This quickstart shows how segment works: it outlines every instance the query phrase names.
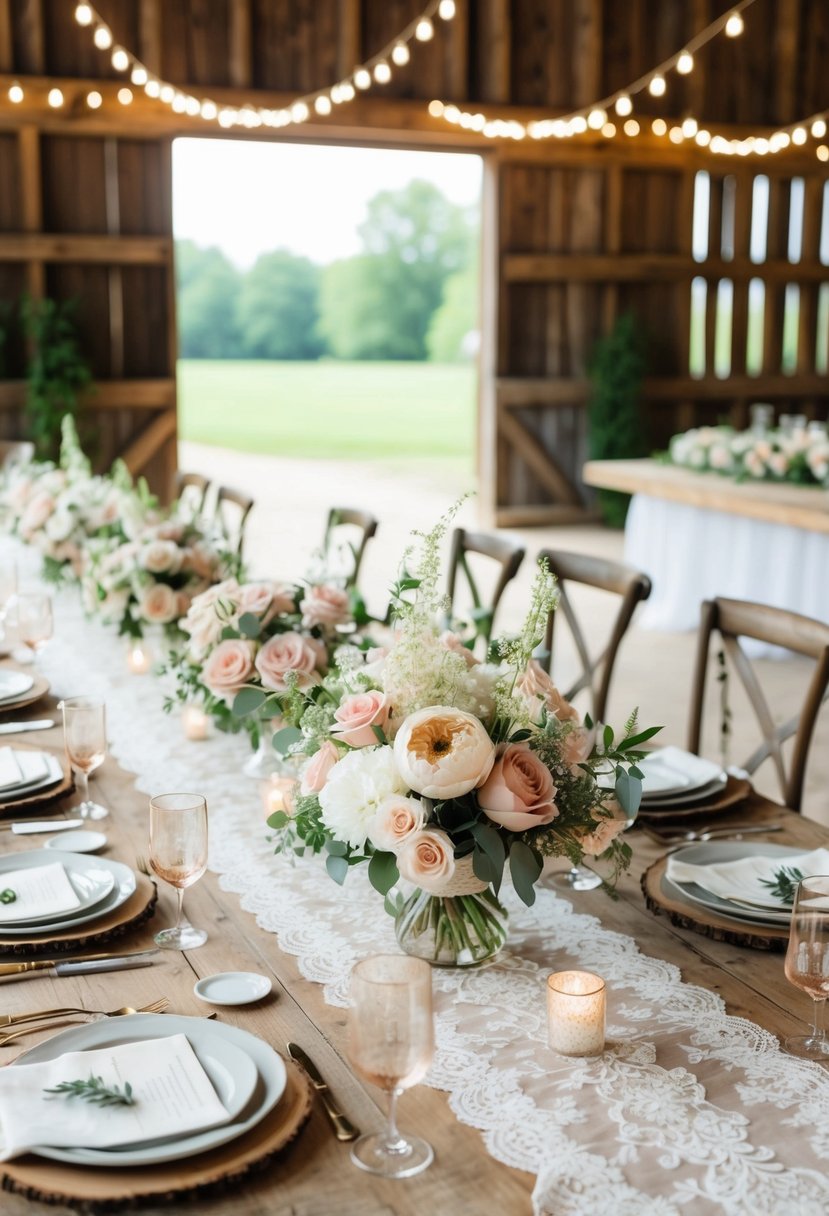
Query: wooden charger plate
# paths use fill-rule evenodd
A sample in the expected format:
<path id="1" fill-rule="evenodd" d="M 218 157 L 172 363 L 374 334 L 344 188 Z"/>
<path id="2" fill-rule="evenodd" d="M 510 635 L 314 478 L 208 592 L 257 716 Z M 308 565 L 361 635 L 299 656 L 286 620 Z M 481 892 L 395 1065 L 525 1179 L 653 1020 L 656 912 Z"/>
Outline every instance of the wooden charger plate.
<path id="1" fill-rule="evenodd" d="M 702 815 L 709 816 L 722 813 L 747 799 L 753 790 L 750 781 L 729 775 L 726 786 L 718 796 L 700 803 L 684 804 L 674 807 L 649 810 L 645 807 L 640 807 L 638 817 L 652 825 L 677 819 L 690 819 Z"/>
<path id="2" fill-rule="evenodd" d="M 277 1154 L 293 1140 L 309 1117 L 312 1101 L 310 1084 L 304 1074 L 290 1061 L 286 1060 L 287 1087 L 276 1107 L 254 1128 L 238 1139 L 197 1156 L 155 1165 L 118 1169 L 72 1166 L 28 1155 L 2 1165 L 2 1188 L 46 1204 L 61 1204 L 87 1213 L 106 1212 L 148 1204 L 174 1203 L 184 1196 L 207 1196 L 238 1188 L 243 1178 L 253 1172 L 265 1169 Z"/>
<path id="3" fill-rule="evenodd" d="M 0 819 L 19 817 L 20 813 L 35 814 L 38 808 L 46 808 L 55 802 L 71 794 L 75 787 L 73 774 L 64 760 L 59 757 L 55 757 L 61 765 L 63 776 L 61 780 L 30 795 L 11 801 L 0 802 Z M 49 750 L 33 744 L 14 743 L 10 744 L 16 750 L 42 751 Z"/>
<path id="4" fill-rule="evenodd" d="M 647 908 L 655 914 L 666 913 L 673 925 L 697 932 L 715 940 L 766 951 L 785 951 L 789 937 L 789 925 L 757 925 L 735 918 L 730 918 L 691 900 L 686 900 L 673 890 L 668 891 L 663 885 L 668 859 L 665 854 L 642 874 L 641 885 Z"/>
<path id="5" fill-rule="evenodd" d="M 50 683 L 43 677 L 36 674 L 34 684 L 28 693 L 13 701 L 6 701 L 0 704 L 0 714 L 16 711 L 32 705 L 48 694 L 50 690 Z"/>
<path id="6" fill-rule="evenodd" d="M 96 920 L 79 925 L 74 933 L 70 932 L 39 936 L 4 938 L 0 935 L 0 952 L 11 954 L 57 954 L 110 941 L 149 920 L 154 913 L 157 901 L 157 889 L 155 883 L 143 874 L 138 874 L 136 890 L 123 904 Z"/>

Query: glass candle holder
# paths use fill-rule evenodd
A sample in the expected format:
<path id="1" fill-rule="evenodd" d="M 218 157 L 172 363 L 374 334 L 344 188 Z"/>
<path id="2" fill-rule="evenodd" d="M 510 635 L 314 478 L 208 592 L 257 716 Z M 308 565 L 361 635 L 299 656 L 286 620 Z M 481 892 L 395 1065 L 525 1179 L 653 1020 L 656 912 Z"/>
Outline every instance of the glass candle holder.
<path id="1" fill-rule="evenodd" d="M 144 643 L 137 641 L 130 645 L 127 655 L 127 667 L 131 674 L 142 675 L 150 671 L 152 663 L 152 653 L 149 647 Z"/>
<path id="2" fill-rule="evenodd" d="M 199 705 L 191 704 L 185 704 L 182 711 L 182 723 L 185 736 L 189 741 L 203 741 L 209 737 L 210 729 L 210 718 Z"/>
<path id="3" fill-rule="evenodd" d="M 565 971 L 551 974 L 547 980 L 548 1034 L 550 1048 L 562 1055 L 579 1057 L 594 1056 L 603 1053 L 605 1040 L 606 988 L 604 979 L 592 973 L 580 971 Z"/>
<path id="4" fill-rule="evenodd" d="M 277 774 L 273 774 L 270 778 L 260 783 L 260 788 L 262 803 L 266 818 L 275 813 L 281 811 L 291 814 L 293 809 L 293 791 L 297 783 L 295 777 Z"/>

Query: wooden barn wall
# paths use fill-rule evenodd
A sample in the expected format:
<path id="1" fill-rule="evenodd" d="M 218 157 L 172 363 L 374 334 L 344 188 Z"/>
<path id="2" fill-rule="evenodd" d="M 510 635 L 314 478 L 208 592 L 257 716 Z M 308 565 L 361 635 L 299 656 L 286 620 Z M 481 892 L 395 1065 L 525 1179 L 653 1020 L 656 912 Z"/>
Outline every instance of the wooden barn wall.
<path id="1" fill-rule="evenodd" d="M 719 0 L 457 0 L 457 17 L 428 44 L 413 44 L 412 61 L 386 88 L 286 136 L 468 149 L 486 154 L 480 429 L 481 500 L 500 524 L 581 518 L 588 501 L 578 473 L 586 454 L 587 366 L 596 341 L 622 312 L 634 312 L 648 341 L 645 417 L 654 446 L 680 427 L 726 415 L 742 423 L 754 399 L 826 416 L 829 230 L 825 167 L 811 154 L 726 162 L 651 138 L 494 145 L 428 119 L 423 103 L 434 97 L 468 103 L 494 114 L 561 112 L 611 92 L 680 49 L 686 40 L 730 6 Z M 219 130 L 181 119 L 142 97 L 125 109 L 112 103 L 119 76 L 73 20 L 74 0 L 0 0 L 0 301 L 29 294 L 77 300 L 80 331 L 98 387 L 88 406 L 99 426 L 98 463 L 120 454 L 164 491 L 175 463 L 175 315 L 170 185 L 172 137 Z M 285 98 L 329 85 L 377 50 L 423 9 L 422 0 L 98 0 L 96 7 L 120 41 L 166 79 L 234 101 Z M 825 0 L 758 0 L 747 10 L 744 36 L 717 40 L 699 52 L 690 77 L 671 76 L 667 99 L 636 98 L 636 116 L 693 114 L 700 122 L 758 128 L 786 123 L 829 107 L 829 6 Z M 0 435 L 20 433 L 26 342 L 15 333 L 0 391 Z M 709 248 L 694 256 L 692 230 L 696 175 L 709 172 Z M 766 239 L 761 258 L 749 244 L 758 173 L 769 177 Z M 763 295 L 761 326 L 748 353 L 749 291 Z M 58 113 L 42 101 L 53 78 L 63 86 L 68 102 Z M 790 208 L 802 208 L 803 248 L 791 250 Z M 92 81 L 104 92 L 105 106 L 93 116 L 83 102 Z M 26 87 L 27 101 L 16 107 L 4 100 L 14 78 Z M 692 285 L 697 301 L 692 342 Z"/>

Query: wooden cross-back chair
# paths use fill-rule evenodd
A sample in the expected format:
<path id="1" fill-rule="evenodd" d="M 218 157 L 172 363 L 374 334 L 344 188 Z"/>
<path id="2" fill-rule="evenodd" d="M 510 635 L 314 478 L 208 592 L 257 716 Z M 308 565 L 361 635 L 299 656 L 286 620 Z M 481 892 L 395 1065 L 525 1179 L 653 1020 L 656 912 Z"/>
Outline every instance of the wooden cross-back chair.
<path id="1" fill-rule="evenodd" d="M 193 503 L 196 515 L 200 516 L 204 514 L 207 495 L 211 482 L 209 478 L 199 473 L 186 473 L 179 470 L 175 472 L 174 483 L 174 497 L 178 500 L 187 500 Z"/>
<path id="2" fill-rule="evenodd" d="M 817 717 L 829 685 L 829 625 L 787 610 L 750 602 L 721 598 L 703 602 L 689 725 L 689 751 L 699 752 L 710 640 L 715 630 L 720 636 L 724 652 L 742 682 L 760 726 L 763 741 L 742 767 L 752 775 L 767 758 L 773 762 L 785 805 L 796 812 L 801 810 L 806 764 Z M 800 712 L 783 724 L 776 725 L 753 666 L 739 642 L 742 637 L 785 648 L 815 660 L 815 666 Z M 788 775 L 782 751 L 782 744 L 794 735 L 794 746 Z"/>
<path id="3" fill-rule="evenodd" d="M 506 587 L 515 576 L 525 556 L 525 548 L 508 537 L 468 531 L 462 528 L 456 528 L 453 533 L 449 561 L 447 592 L 451 612 L 455 602 L 458 570 L 463 572 L 472 599 L 476 638 L 483 638 L 486 645 L 490 642 L 493 632 L 495 614 Z M 480 555 L 499 564 L 501 569 L 488 604 L 484 605 L 481 593 L 469 565 L 468 558 L 470 554 Z"/>
<path id="4" fill-rule="evenodd" d="M 344 507 L 332 507 L 329 512 L 324 533 L 323 548 L 326 559 L 330 554 L 336 532 L 341 526 L 351 526 L 359 530 L 360 535 L 356 543 L 349 543 L 348 547 L 351 551 L 354 565 L 346 578 L 346 587 L 356 586 L 367 544 L 376 534 L 379 524 L 377 519 L 370 513 L 361 509 Z"/>
<path id="5" fill-rule="evenodd" d="M 584 689 L 590 689 L 593 721 L 604 721 L 611 680 L 619 646 L 628 628 L 637 605 L 649 597 L 651 590 L 651 581 L 647 575 L 618 562 L 585 554 L 544 548 L 539 554 L 539 560 L 545 560 L 558 583 L 560 596 L 557 611 L 549 613 L 542 650 L 536 656 L 549 673 L 552 667 L 554 626 L 557 613 L 562 613 L 571 632 L 582 668 L 581 676 L 563 693 L 569 701 Z M 575 583 L 596 588 L 620 597 L 620 603 L 606 647 L 593 659 L 568 592 L 567 583 Z"/>
<path id="6" fill-rule="evenodd" d="M 216 516 L 222 533 L 238 557 L 242 557 L 246 524 L 250 513 L 254 505 L 254 499 L 243 492 L 222 485 L 218 490 L 216 500 Z"/>

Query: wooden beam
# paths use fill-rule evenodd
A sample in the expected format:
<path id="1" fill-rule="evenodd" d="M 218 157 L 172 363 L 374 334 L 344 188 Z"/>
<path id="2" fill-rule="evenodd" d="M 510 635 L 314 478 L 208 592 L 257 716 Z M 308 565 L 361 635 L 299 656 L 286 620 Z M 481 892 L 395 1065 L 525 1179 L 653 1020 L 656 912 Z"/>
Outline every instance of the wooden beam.
<path id="1" fill-rule="evenodd" d="M 28 72 L 41 73 L 45 70 L 45 55 L 43 9 L 42 0 L 18 0 L 15 12 L 15 23 L 21 43 L 26 49 L 26 68 Z"/>
<path id="2" fill-rule="evenodd" d="M 699 276 L 714 281 L 724 278 L 745 281 L 752 278 L 782 283 L 809 280 L 822 283 L 827 277 L 827 268 L 816 262 L 794 263 L 781 259 L 758 263 L 751 262 L 747 256 L 728 261 L 716 257 L 697 263 L 689 253 L 677 254 L 533 254 L 507 253 L 503 260 L 504 275 L 508 282 L 572 282 L 580 281 L 607 282 L 675 281 Z"/>
<path id="3" fill-rule="evenodd" d="M 575 487 L 561 470 L 539 440 L 520 421 L 514 414 L 502 410 L 498 416 L 498 430 L 526 464 L 553 500 L 560 504 L 581 505 L 580 497 Z"/>
<path id="4" fill-rule="evenodd" d="M 99 263 L 129 265 L 166 265 L 171 257 L 172 239 L 165 237 L 131 237 L 79 234 L 42 234 L 35 231 L 31 223 L 27 223 L 27 234 L 0 233 L 0 262 L 25 262 L 33 260 L 85 264 Z M 28 214 L 24 208 L 24 221 Z"/>
<path id="5" fill-rule="evenodd" d="M 27 125 L 20 128 L 18 135 L 18 144 L 20 167 L 20 195 L 22 222 L 25 232 L 31 234 L 38 233 L 42 227 L 43 207 L 42 188 L 40 134 L 36 126 Z M 31 251 L 21 259 L 27 263 L 26 278 L 28 292 L 33 299 L 41 299 L 45 294 L 45 267 Z M 14 247 L 22 246 L 33 238 L 17 235 L 4 238 Z"/>
<path id="6" fill-rule="evenodd" d="M 86 400 L 87 408 L 93 412 L 98 410 L 149 409 L 168 409 L 176 404 L 176 380 L 170 379 L 147 380 L 96 381 L 94 391 L 90 392 Z M 25 381 L 0 381 L 0 412 L 8 412 L 21 409 L 25 405 L 27 386 Z"/>
<path id="7" fill-rule="evenodd" d="M 253 82 L 252 39 L 252 17 L 251 0 L 231 0 L 228 15 L 228 38 L 229 78 L 232 85 L 238 87 L 250 87 Z"/>
<path id="8" fill-rule="evenodd" d="M 603 0 L 571 0 L 573 28 L 572 51 L 573 75 L 573 93 L 572 100 L 575 107 L 591 105 L 602 93 Z"/>
<path id="9" fill-rule="evenodd" d="M 138 14 L 140 57 L 149 69 L 157 74 L 162 72 L 162 47 L 161 0 L 138 0 Z"/>
<path id="10" fill-rule="evenodd" d="M 341 77 L 347 77 L 362 60 L 362 44 L 361 5 L 360 0 L 338 0 L 338 41 L 337 70 Z"/>
<path id="11" fill-rule="evenodd" d="M 791 122 L 797 118 L 795 103 L 799 63 L 798 50 L 800 12 L 800 0 L 778 0 L 775 6 L 776 12 L 774 58 L 775 65 L 774 79 L 775 101 L 775 114 L 782 125 Z"/>
<path id="12" fill-rule="evenodd" d="M 11 17 L 11 0 L 0 0 L 0 72 L 12 72 L 14 65 L 13 40 Z"/>
<path id="13" fill-rule="evenodd" d="M 478 8 L 480 57 L 479 66 L 483 97 L 487 103 L 503 103 L 508 101 L 511 93 L 511 63 L 512 29 L 510 0 L 480 0 Z"/>
<path id="14" fill-rule="evenodd" d="M 599 513 L 585 507 L 562 506 L 544 504 L 534 505 L 499 506 L 495 513 L 494 525 L 498 528 L 514 528 L 552 526 L 587 525 L 599 522 Z"/>
<path id="15" fill-rule="evenodd" d="M 781 375 L 735 376 L 722 379 L 713 378 L 697 379 L 690 377 L 664 378 L 650 378 L 643 381 L 642 395 L 646 401 L 684 401 L 728 401 L 746 397 L 763 400 L 767 398 L 782 399 L 815 398 L 829 400 L 829 380 L 820 374 L 812 373 L 807 375 Z M 501 377 L 496 385 L 498 403 L 509 409 L 522 408 L 552 408 L 577 404 L 586 400 L 590 390 L 590 380 L 578 378 L 544 379 Z"/>
<path id="16" fill-rule="evenodd" d="M 132 475 L 136 476 L 159 454 L 168 442 L 175 439 L 177 428 L 177 418 L 175 410 L 168 410 L 154 419 L 132 440 L 122 453 L 121 457 Z"/>
<path id="17" fill-rule="evenodd" d="M 456 12 L 448 30 L 448 69 L 446 76 L 448 81 L 449 97 L 458 101 L 464 101 L 469 95 L 469 0 L 456 0 Z"/>

